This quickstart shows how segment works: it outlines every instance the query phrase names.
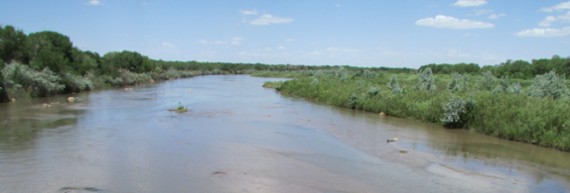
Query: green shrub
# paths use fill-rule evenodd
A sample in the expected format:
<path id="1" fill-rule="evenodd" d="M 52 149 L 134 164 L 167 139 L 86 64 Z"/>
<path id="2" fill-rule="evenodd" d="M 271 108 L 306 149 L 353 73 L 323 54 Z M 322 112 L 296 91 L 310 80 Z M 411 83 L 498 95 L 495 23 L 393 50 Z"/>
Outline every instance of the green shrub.
<path id="1" fill-rule="evenodd" d="M 403 93 L 403 89 L 400 86 L 398 81 L 396 77 L 392 76 L 388 84 L 388 88 L 395 94 L 401 94 Z"/>
<path id="2" fill-rule="evenodd" d="M 68 92 L 79 92 L 88 90 L 92 90 L 94 87 L 92 82 L 90 79 L 77 75 L 70 73 L 64 73 L 62 77 L 62 82 L 65 86 L 65 90 Z"/>
<path id="3" fill-rule="evenodd" d="M 448 89 L 449 90 L 453 92 L 462 92 L 466 90 L 467 88 L 467 84 L 468 80 L 467 76 L 457 73 L 452 73 L 452 79 L 449 83 L 447 87 Z"/>
<path id="4" fill-rule="evenodd" d="M 151 76 L 145 73 L 134 73 L 128 70 L 122 69 L 119 70 L 120 77 L 122 81 L 122 85 L 132 85 L 144 83 L 148 83 L 153 81 Z"/>
<path id="5" fill-rule="evenodd" d="M 547 73 L 542 75 L 537 75 L 533 83 L 530 88 L 530 96 L 539 97 L 546 97 L 556 99 L 568 97 L 569 93 L 568 87 L 565 85 L 564 78 L 560 78 L 553 70 Z"/>
<path id="6" fill-rule="evenodd" d="M 479 82 L 480 88 L 482 90 L 486 91 L 490 91 L 494 88 L 497 81 L 497 78 L 489 71 L 484 71 L 482 74 L 482 76 Z"/>
<path id="7" fill-rule="evenodd" d="M 432 72 L 431 68 L 427 67 L 429 68 L 426 68 L 422 71 L 420 71 L 418 83 L 417 82 L 416 88 L 421 91 L 433 91 L 437 90 L 437 85 L 436 87 L 435 79 Z"/>
<path id="8" fill-rule="evenodd" d="M 458 97 L 452 96 L 450 100 L 443 104 L 442 103 L 443 115 L 440 122 L 443 122 L 444 126 L 451 128 L 464 128 L 470 120 L 472 116 L 472 111 L 475 105 L 475 103 L 471 100 L 464 100 Z"/>
<path id="9" fill-rule="evenodd" d="M 370 87 L 367 92 L 368 96 L 368 97 L 372 98 L 379 97 L 380 95 L 380 89 L 376 87 Z"/>
<path id="10" fill-rule="evenodd" d="M 499 79 L 498 83 L 493 90 L 493 92 L 498 93 L 502 93 L 506 92 L 508 87 L 509 87 L 509 81 L 507 76 L 504 76 Z"/>
<path id="11" fill-rule="evenodd" d="M 507 93 L 516 94 L 522 93 L 521 92 L 522 87 L 521 87 L 520 83 L 516 82 L 518 83 L 514 83 L 509 86 L 506 90 Z"/>
<path id="12" fill-rule="evenodd" d="M 65 86 L 59 83 L 61 78 L 53 72 L 47 68 L 45 68 L 41 71 L 36 71 L 32 69 L 27 66 L 16 63 L 11 63 L 13 64 L 6 65 L 2 71 L 6 83 L 6 87 L 14 90 L 23 89 L 29 92 L 33 96 L 46 96 L 59 93 L 63 90 Z"/>

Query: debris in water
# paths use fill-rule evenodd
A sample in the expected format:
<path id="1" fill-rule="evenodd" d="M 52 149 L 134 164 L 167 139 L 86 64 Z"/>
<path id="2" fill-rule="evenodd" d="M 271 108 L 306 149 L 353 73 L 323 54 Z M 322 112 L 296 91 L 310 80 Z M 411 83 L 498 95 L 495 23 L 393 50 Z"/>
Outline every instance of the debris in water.
<path id="1" fill-rule="evenodd" d="M 228 173 L 221 171 L 216 171 L 211 174 L 212 175 L 225 175 Z"/>
<path id="2" fill-rule="evenodd" d="M 387 139 L 387 143 L 396 142 L 400 139 L 396 137 L 395 137 L 391 139 Z"/>

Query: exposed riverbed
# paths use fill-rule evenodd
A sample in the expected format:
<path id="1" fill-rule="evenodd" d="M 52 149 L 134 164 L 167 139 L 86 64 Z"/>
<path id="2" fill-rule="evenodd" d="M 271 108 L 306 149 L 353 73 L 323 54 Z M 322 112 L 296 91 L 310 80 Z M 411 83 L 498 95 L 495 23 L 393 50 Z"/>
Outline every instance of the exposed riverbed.
<path id="1" fill-rule="evenodd" d="M 203 192 L 392 192 L 570 192 L 570 153 L 488 137 L 463 130 L 448 130 L 436 125 L 314 104 L 301 100 L 281 96 L 273 90 L 261 87 L 264 81 L 276 79 L 257 78 L 242 75 L 238 76 L 206 76 L 171 81 L 128 89 L 109 90 L 76 95 L 78 101 L 68 104 L 63 96 L 0 105 L 0 193 L 57 192 L 107 192 L 112 193 Z M 181 105 L 190 110 L 185 113 L 168 111 Z M 398 142 L 386 143 L 392 137 L 399 137 Z"/>

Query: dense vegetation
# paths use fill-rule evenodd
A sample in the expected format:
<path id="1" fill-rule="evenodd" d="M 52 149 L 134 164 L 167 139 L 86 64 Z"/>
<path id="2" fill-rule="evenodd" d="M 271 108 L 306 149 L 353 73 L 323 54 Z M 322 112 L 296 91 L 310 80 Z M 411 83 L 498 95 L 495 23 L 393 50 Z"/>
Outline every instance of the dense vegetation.
<path id="1" fill-rule="evenodd" d="M 0 26 L 0 102 L 6 102 L 16 98 L 20 99 L 78 92 L 101 88 L 118 87 L 152 82 L 160 80 L 209 74 L 235 74 L 250 73 L 254 71 L 287 71 L 325 69 L 331 69 L 336 67 L 326 66 L 319 67 L 311 66 L 287 65 L 243 64 L 187 61 L 189 62 L 153 60 L 137 52 L 129 51 L 108 52 L 102 56 L 95 52 L 81 50 L 75 47 L 69 37 L 53 31 L 45 31 L 26 34 L 12 26 Z"/>
<path id="2" fill-rule="evenodd" d="M 570 58 L 555 56 L 549 59 L 540 59 L 529 61 L 507 61 L 498 65 L 481 67 L 476 64 L 429 64 L 421 67 L 417 70 L 408 68 L 362 68 L 358 67 L 246 64 L 187 61 L 173 61 L 153 60 L 139 53 L 131 51 L 110 52 L 103 55 L 89 51 L 83 51 L 75 47 L 67 36 L 56 32 L 46 31 L 32 33 L 27 35 L 11 26 L 0 26 L 0 102 L 6 102 L 16 98 L 28 98 L 78 92 L 101 88 L 117 87 L 197 75 L 214 74 L 253 74 L 257 76 L 290 77 L 296 78 L 283 83 L 274 83 L 265 85 L 280 90 L 283 94 L 301 97 L 321 103 L 374 112 L 383 112 L 390 116 L 412 118 L 441 124 L 450 128 L 467 128 L 482 133 L 507 139 L 531 143 L 563 150 L 570 151 L 570 94 L 564 74 L 570 74 Z"/>
<path id="3" fill-rule="evenodd" d="M 343 69 L 339 70 L 320 71 L 304 77 L 284 82 L 280 85 L 267 85 L 276 88 L 284 94 L 306 98 L 316 102 L 343 107 L 374 112 L 383 112 L 387 115 L 406 118 L 412 118 L 441 124 L 450 128 L 467 128 L 481 133 L 511 140 L 526 142 L 568 151 L 570 150 L 570 95 L 565 77 L 557 74 L 554 69 L 531 80 L 513 79 L 495 74 L 491 70 L 480 73 L 462 74 L 453 72 L 449 74 L 442 73 L 434 74 L 430 67 L 420 69 L 418 73 L 400 73 L 376 72 L 365 70 L 356 71 Z M 541 61 L 559 62 L 559 56 L 551 60 L 545 59 Z M 566 65 L 570 65 L 570 59 L 565 58 Z M 503 68 L 499 66 L 490 69 Z"/>

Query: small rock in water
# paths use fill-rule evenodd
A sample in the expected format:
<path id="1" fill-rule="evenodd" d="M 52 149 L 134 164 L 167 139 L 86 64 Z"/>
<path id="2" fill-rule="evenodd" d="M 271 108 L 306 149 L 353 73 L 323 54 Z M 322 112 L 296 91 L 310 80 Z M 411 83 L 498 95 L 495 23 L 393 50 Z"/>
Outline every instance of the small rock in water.
<path id="1" fill-rule="evenodd" d="M 216 171 L 211 174 L 213 175 L 226 175 L 227 173 L 223 171 Z"/>
<path id="2" fill-rule="evenodd" d="M 76 98 L 74 97 L 69 97 L 68 96 L 67 101 L 71 103 L 74 102 L 75 102 Z"/>
<path id="3" fill-rule="evenodd" d="M 394 142 L 395 142 L 399 140 L 399 138 L 395 137 L 391 139 L 387 139 L 387 143 Z"/>
<path id="4" fill-rule="evenodd" d="M 383 112 L 381 112 L 380 111 L 379 116 L 381 116 L 382 117 L 387 115 Z"/>

